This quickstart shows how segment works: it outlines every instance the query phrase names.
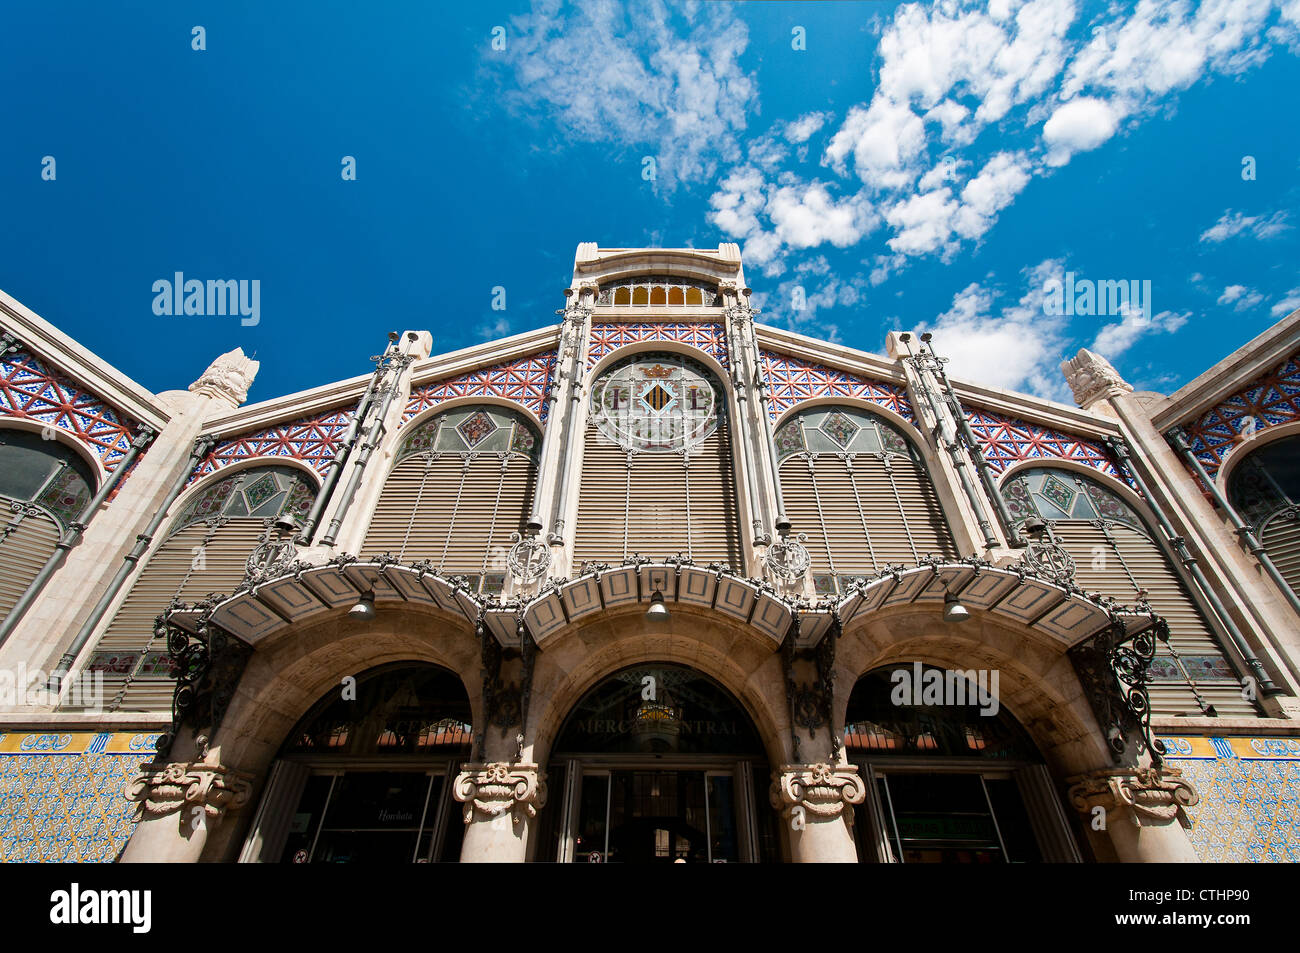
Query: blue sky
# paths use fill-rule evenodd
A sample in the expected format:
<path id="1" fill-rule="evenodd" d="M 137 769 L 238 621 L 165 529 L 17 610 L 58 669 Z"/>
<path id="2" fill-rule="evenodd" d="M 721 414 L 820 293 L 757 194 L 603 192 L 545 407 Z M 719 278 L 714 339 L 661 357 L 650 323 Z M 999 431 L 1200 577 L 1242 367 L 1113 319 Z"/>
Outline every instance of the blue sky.
<path id="1" fill-rule="evenodd" d="M 525 4 L 164 2 L 4 5 L 0 10 L 0 122 L 0 287 L 151 390 L 185 387 L 216 354 L 240 345 L 263 363 L 250 399 L 258 400 L 365 372 L 389 329 L 430 329 L 439 352 L 554 323 L 576 244 L 702 246 L 739 241 L 764 321 L 878 352 L 890 328 L 929 328 L 959 375 L 1068 401 L 1057 363 L 1083 345 L 1104 353 L 1137 388 L 1171 391 L 1300 305 L 1300 133 L 1291 104 L 1300 85 L 1300 0 L 1111 3 L 997 0 L 991 3 Z M 187 278 L 260 280 L 260 322 L 245 327 L 237 316 L 155 315 L 153 283 L 181 271 Z M 1069 272 L 1078 279 L 1151 281 L 1150 301 L 1109 314 L 1054 316 L 1043 311 L 1044 284 Z M 356 180 L 342 179 L 342 156 L 356 157 Z M 205 50 L 192 49 L 194 26 L 204 27 Z M 55 158 L 55 179 L 42 178 L 43 157 Z M 505 310 L 492 310 L 495 288 L 505 288 Z"/>

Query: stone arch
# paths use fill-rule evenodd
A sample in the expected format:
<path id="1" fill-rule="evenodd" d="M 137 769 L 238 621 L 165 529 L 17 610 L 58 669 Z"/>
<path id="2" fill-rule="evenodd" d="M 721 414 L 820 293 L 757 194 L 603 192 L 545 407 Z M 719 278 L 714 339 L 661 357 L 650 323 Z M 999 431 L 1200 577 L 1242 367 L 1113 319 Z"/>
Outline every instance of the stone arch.
<path id="1" fill-rule="evenodd" d="M 961 626 L 943 623 L 935 612 L 911 607 L 894 612 L 877 614 L 862 623 L 850 625 L 838 640 L 835 671 L 834 725 L 842 731 L 851 690 L 861 676 L 884 665 L 916 661 L 951 669 L 986 669 L 999 671 L 999 703 L 1023 726 L 1058 777 L 1078 774 L 1111 764 L 1109 749 L 1063 644 L 1045 634 L 976 613 Z"/>

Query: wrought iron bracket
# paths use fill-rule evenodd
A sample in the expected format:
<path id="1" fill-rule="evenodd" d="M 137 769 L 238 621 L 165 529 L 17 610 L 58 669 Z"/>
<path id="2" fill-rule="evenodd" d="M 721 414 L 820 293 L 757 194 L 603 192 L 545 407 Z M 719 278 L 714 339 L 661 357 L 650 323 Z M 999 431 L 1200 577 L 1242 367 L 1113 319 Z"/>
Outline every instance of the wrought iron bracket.
<path id="1" fill-rule="evenodd" d="M 1106 738 L 1115 762 L 1121 764 L 1131 745 L 1149 752 L 1154 765 L 1160 767 L 1166 752 L 1163 743 L 1152 735 L 1150 701 L 1148 693 L 1149 671 L 1158 643 L 1169 641 L 1169 628 L 1166 620 L 1156 617 L 1153 625 L 1134 635 L 1129 635 L 1126 620 L 1114 617 L 1112 623 L 1092 638 L 1070 649 L 1068 654 Z"/>
<path id="2" fill-rule="evenodd" d="M 182 727 L 188 725 L 212 739 L 220 726 L 253 651 L 252 647 L 211 621 L 211 614 L 224 596 L 211 596 L 196 606 L 203 609 L 193 634 L 171 622 L 165 614 L 157 617 L 154 630 L 165 638 L 173 676 L 177 682 L 173 692 L 172 723 L 168 731 L 161 735 L 156 744 L 160 756 L 165 756 L 170 750 Z"/>

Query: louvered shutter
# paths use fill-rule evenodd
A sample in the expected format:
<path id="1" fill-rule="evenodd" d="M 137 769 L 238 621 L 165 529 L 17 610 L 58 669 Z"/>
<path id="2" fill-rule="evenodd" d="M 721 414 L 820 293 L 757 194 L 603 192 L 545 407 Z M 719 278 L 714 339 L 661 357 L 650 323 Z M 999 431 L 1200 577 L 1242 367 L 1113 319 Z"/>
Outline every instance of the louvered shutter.
<path id="1" fill-rule="evenodd" d="M 1289 519 L 1275 519 L 1266 525 L 1260 536 L 1260 540 L 1270 558 L 1277 567 L 1283 578 L 1295 593 L 1300 593 L 1300 522 Z"/>
<path id="2" fill-rule="evenodd" d="M 1076 583 L 1089 592 L 1099 592 L 1131 605 L 1137 595 L 1135 584 L 1148 590 L 1148 603 L 1170 624 L 1170 644 L 1179 656 L 1209 656 L 1227 663 L 1220 645 L 1180 579 L 1157 544 L 1141 532 L 1122 524 L 1111 524 L 1109 531 L 1115 543 L 1113 548 L 1100 528 L 1087 522 L 1068 520 L 1055 523 L 1055 534 L 1076 562 Z M 1241 697 L 1241 686 L 1236 680 L 1196 678 L 1196 688 L 1208 703 L 1213 704 L 1221 716 L 1258 714 L 1254 705 Z M 1192 690 L 1184 681 L 1153 682 L 1149 690 L 1154 715 L 1200 714 Z"/>
<path id="3" fill-rule="evenodd" d="M 212 593 L 229 595 L 244 579 L 247 559 L 265 531 L 262 519 L 234 518 L 215 530 L 203 523 L 189 525 L 168 538 L 140 570 L 126 598 L 94 650 L 93 665 L 97 660 L 107 668 L 112 656 L 128 661 L 127 671 L 104 671 L 105 705 L 111 710 L 170 710 L 174 684 L 159 656 L 142 660 L 149 667 L 129 677 L 143 663 L 139 656 L 167 652 L 164 640 L 154 638 L 155 619 L 175 597 L 190 604 Z M 203 546 L 202 568 L 196 568 L 196 548 Z"/>
<path id="4" fill-rule="evenodd" d="M 0 495 L 0 511 L 10 517 L 2 526 L 12 526 L 14 530 L 0 540 L 0 619 L 5 618 L 26 590 L 48 558 L 54 553 L 61 531 L 56 521 L 44 512 L 23 515 L 17 523 L 10 503 L 21 507 L 29 505 Z"/>
<path id="5" fill-rule="evenodd" d="M 587 428 L 575 537 L 574 566 L 590 561 L 616 564 L 635 553 L 659 559 L 678 554 L 690 555 L 696 563 L 727 562 L 734 570 L 743 567 L 734 469 L 728 432 L 724 424 L 692 450 L 688 466 L 676 452 L 641 452 L 632 455 L 630 467 L 626 450 L 607 438 L 593 424 Z"/>
<path id="6" fill-rule="evenodd" d="M 530 459 L 516 453 L 507 455 L 504 468 L 498 453 L 488 453 L 469 459 L 452 453 L 429 458 L 419 453 L 399 462 L 385 484 L 360 553 L 363 557 L 388 553 L 406 562 L 429 559 L 437 570 L 447 575 L 502 576 L 511 534 L 522 532 L 529 513 L 536 470 Z M 499 582 L 487 588 L 499 588 Z"/>

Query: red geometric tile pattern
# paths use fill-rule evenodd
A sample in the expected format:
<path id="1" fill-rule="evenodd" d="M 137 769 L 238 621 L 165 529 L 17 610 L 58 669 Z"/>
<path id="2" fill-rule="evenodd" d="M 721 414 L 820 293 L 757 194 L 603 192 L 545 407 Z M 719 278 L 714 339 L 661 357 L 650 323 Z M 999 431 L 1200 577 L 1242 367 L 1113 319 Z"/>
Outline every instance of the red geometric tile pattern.
<path id="1" fill-rule="evenodd" d="M 608 323 L 604 324 L 593 324 L 588 359 L 588 368 L 617 348 L 649 341 L 669 341 L 696 347 L 713 357 L 725 369 L 728 365 L 727 349 L 724 326 L 718 323 L 651 323 L 617 324 Z"/>
<path id="2" fill-rule="evenodd" d="M 323 476 L 335 454 L 353 408 L 343 408 L 275 425 L 218 443 L 191 476 L 191 481 L 241 460 L 259 456 L 286 457 L 302 461 Z"/>
<path id="3" fill-rule="evenodd" d="M 128 449 L 138 423 L 49 367 L 33 354 L 22 348 L 0 358 L 0 415 L 33 420 L 66 431 L 88 447 L 100 460 L 105 469 L 111 471 Z"/>
<path id="4" fill-rule="evenodd" d="M 1243 432 L 1249 431 L 1257 433 L 1278 425 L 1300 419 L 1300 355 L 1293 356 L 1268 373 L 1252 381 L 1191 423 L 1183 425 L 1190 445 L 1210 476 L 1214 477 L 1233 447 L 1243 441 Z"/>
<path id="5" fill-rule="evenodd" d="M 528 409 L 544 422 L 547 418 L 546 395 L 556 367 L 556 351 L 549 350 L 517 358 L 511 361 L 477 369 L 455 377 L 427 383 L 413 390 L 402 419 L 406 422 L 424 410 L 449 399 L 468 396 L 490 396 L 513 401 Z"/>
<path id="6" fill-rule="evenodd" d="M 1013 463 L 1033 459 L 1063 459 L 1079 463 L 1116 478 L 1120 476 L 1104 445 L 1084 438 L 1068 435 L 1044 426 L 1005 416 L 989 411 L 967 408 L 967 417 L 969 424 L 982 445 L 985 458 L 993 472 L 1001 473 Z"/>
<path id="7" fill-rule="evenodd" d="M 903 386 L 895 383 L 871 380 L 820 364 L 810 363 L 789 355 L 766 351 L 760 351 L 761 368 L 768 385 L 771 409 L 771 415 L 774 419 L 795 404 L 808 399 L 828 396 L 856 398 L 876 403 L 893 411 L 914 424 L 915 416 Z"/>

